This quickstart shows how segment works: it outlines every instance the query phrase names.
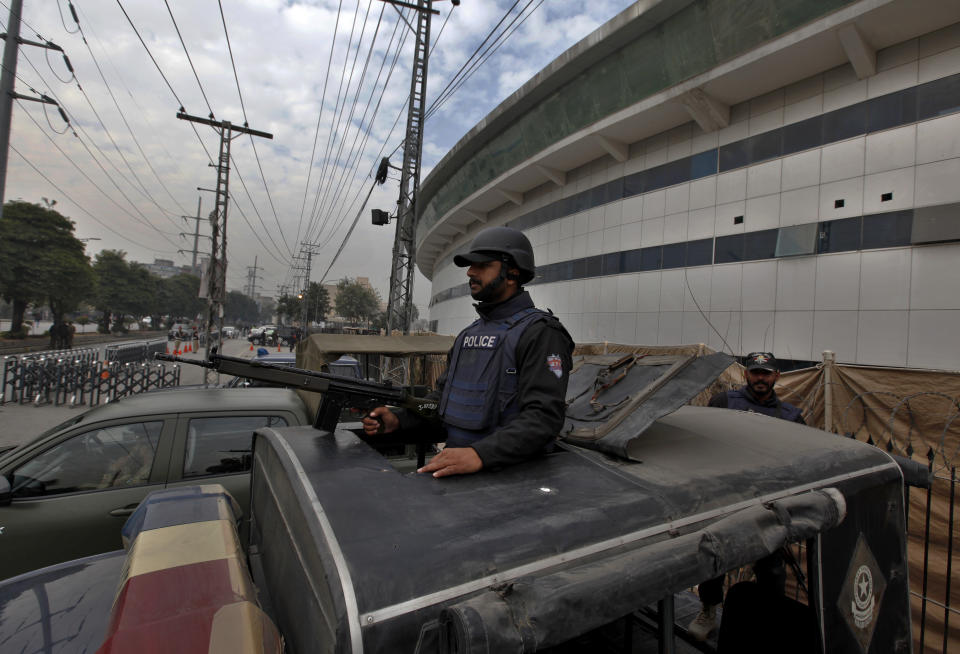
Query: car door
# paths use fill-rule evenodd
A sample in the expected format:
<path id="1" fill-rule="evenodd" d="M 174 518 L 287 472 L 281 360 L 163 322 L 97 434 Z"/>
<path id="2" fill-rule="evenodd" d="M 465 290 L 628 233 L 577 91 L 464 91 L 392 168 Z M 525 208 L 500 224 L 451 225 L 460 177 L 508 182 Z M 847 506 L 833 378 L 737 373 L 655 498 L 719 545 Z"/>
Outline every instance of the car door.
<path id="1" fill-rule="evenodd" d="M 252 410 L 247 412 L 180 414 L 178 421 L 170 459 L 169 480 L 168 487 L 215 483 L 223 485 L 239 503 L 246 516 L 249 506 L 249 483 L 253 438 L 256 430 L 262 427 L 281 427 L 300 424 L 295 416 L 286 411 L 270 410 Z"/>
<path id="2" fill-rule="evenodd" d="M 164 487 L 175 423 L 173 416 L 154 416 L 88 425 L 55 435 L 7 464 L 3 472 L 11 483 L 12 500 L 9 506 L 0 507 L 0 552 L 0 578 L 69 560 L 122 548 L 120 532 L 127 518 L 147 493 Z"/>

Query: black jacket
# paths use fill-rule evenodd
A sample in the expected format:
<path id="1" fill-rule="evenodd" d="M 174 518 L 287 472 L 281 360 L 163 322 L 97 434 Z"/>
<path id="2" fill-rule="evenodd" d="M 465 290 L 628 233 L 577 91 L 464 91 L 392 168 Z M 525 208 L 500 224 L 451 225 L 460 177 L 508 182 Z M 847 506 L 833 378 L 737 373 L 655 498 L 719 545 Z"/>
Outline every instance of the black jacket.
<path id="1" fill-rule="evenodd" d="M 519 341 L 516 353 L 518 372 L 519 413 L 504 426 L 472 445 L 482 460 L 485 468 L 494 468 L 518 462 L 540 454 L 555 439 L 563 424 L 565 412 L 565 397 L 572 363 L 573 341 L 558 319 L 553 317 L 533 323 L 526 329 Z M 523 291 L 502 303 L 482 303 L 475 305 L 477 312 L 485 318 L 492 319 L 509 316 L 534 305 L 529 293 Z M 412 416 L 400 413 L 401 429 L 421 429 L 429 427 Z M 563 374 L 558 378 L 551 369 L 548 360 L 553 355 L 558 355 L 562 360 Z M 439 380 L 436 397 L 441 396 L 446 375 Z M 445 435 L 438 430 L 437 441 L 445 440 Z"/>

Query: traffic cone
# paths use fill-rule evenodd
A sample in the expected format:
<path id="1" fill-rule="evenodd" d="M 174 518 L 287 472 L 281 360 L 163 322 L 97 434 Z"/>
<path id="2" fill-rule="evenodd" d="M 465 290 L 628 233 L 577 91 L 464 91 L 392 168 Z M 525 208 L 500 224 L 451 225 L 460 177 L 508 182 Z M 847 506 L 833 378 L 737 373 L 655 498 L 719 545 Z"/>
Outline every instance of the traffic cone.
<path id="1" fill-rule="evenodd" d="M 170 350 L 169 341 L 166 346 L 166 349 L 165 354 L 169 355 L 170 354 Z"/>
<path id="2" fill-rule="evenodd" d="M 282 348 L 279 342 L 278 341 L 277 348 L 277 353 L 282 352 Z"/>
<path id="3" fill-rule="evenodd" d="M 249 351 L 254 351 L 254 346 L 252 342 L 251 342 L 250 346 Z"/>
<path id="4" fill-rule="evenodd" d="M 186 351 L 187 353 L 191 353 L 192 351 L 192 343 L 188 343 L 186 347 Z"/>

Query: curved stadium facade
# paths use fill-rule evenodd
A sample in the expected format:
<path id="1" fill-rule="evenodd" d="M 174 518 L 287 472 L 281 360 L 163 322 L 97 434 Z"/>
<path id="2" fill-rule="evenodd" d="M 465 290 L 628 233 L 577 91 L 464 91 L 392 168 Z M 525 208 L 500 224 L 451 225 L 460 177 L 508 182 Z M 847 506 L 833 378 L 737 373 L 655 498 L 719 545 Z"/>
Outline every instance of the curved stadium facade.
<path id="1" fill-rule="evenodd" d="M 523 230 L 534 244 L 538 276 L 528 287 L 538 305 L 555 311 L 578 342 L 610 341 L 653 345 L 701 342 L 735 354 L 767 349 L 784 359 L 810 362 L 828 348 L 843 362 L 960 370 L 960 3 L 937 0 L 647 0 L 633 5 L 554 61 L 477 125 L 439 163 L 420 187 L 416 262 L 432 283 L 430 317 L 440 333 L 455 333 L 475 318 L 463 272 L 451 260 L 486 226 L 507 225 Z"/>

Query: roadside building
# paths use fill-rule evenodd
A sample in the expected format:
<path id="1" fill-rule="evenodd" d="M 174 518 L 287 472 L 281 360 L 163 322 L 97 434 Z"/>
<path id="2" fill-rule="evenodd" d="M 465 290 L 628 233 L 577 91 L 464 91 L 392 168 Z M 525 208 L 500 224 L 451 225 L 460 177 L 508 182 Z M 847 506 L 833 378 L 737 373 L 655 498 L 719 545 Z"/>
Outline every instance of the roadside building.
<path id="1" fill-rule="evenodd" d="M 418 267 L 431 282 L 430 318 L 439 333 L 455 333 L 475 318 L 463 273 L 451 260 L 483 228 L 504 224 L 524 230 L 534 245 L 539 275 L 529 287 L 538 304 L 557 313 L 578 342 L 609 341 L 648 344 L 702 343 L 737 354 L 760 350 L 797 362 L 816 360 L 828 348 L 843 362 L 960 370 L 960 294 L 960 66 L 960 3 L 937 0 L 771 0 L 764 2 L 662 0 L 636 3 L 564 53 L 477 124 L 432 171 L 420 188 L 421 215 L 416 235 Z"/>

